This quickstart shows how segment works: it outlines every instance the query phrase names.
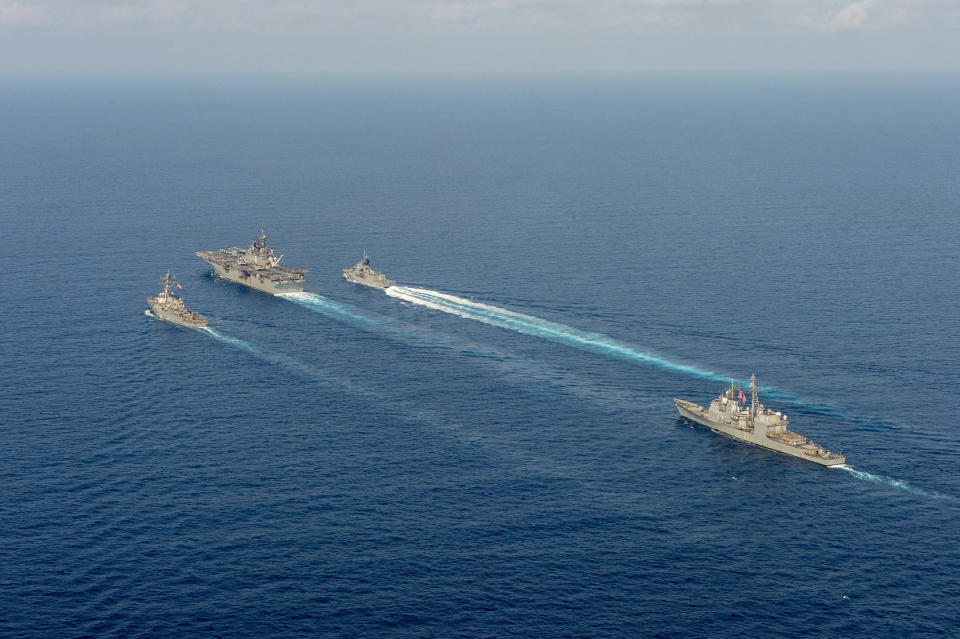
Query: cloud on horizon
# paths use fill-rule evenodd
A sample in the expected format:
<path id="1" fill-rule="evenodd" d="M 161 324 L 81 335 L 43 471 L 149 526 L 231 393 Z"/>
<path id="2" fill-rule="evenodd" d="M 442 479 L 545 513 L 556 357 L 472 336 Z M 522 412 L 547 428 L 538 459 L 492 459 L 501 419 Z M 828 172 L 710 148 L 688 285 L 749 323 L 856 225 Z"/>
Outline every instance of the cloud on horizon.
<path id="1" fill-rule="evenodd" d="M 830 21 L 830 26 L 836 29 L 858 29 L 863 27 L 876 3 L 872 0 L 864 0 L 852 3 L 833 15 Z"/>
<path id="2" fill-rule="evenodd" d="M 855 67 L 935 67 L 960 69 L 960 48 L 952 34 L 960 28 L 960 8 L 940 0 L 781 0 L 591 0 L 409 0 L 205 0 L 0 0 L 0 72 L 94 68 L 179 72 L 188 67 L 208 71 L 292 69 L 296 72 L 359 71 L 572 71 L 602 69 L 620 71 L 681 68 L 835 68 L 837 64 Z M 874 48 L 874 55 L 862 56 L 852 46 Z"/>

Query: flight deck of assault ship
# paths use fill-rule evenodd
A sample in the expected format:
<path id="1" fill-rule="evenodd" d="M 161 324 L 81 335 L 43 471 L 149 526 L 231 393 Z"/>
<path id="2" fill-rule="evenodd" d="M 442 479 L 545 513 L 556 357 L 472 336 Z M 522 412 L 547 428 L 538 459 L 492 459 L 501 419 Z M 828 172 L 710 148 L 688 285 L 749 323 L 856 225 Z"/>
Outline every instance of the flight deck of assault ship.
<path id="1" fill-rule="evenodd" d="M 250 246 L 246 251 L 236 247 L 220 249 L 216 251 L 202 251 L 194 253 L 199 257 L 212 266 L 215 274 L 225 279 L 276 295 L 303 291 L 305 270 L 278 266 L 283 256 L 275 257 L 272 249 L 266 245 L 266 235 L 262 233 L 254 237 Z"/>
<path id="2" fill-rule="evenodd" d="M 827 466 L 843 464 L 845 459 L 842 455 L 828 451 L 804 437 L 787 429 L 788 424 L 787 415 L 767 409 L 758 402 L 755 377 L 751 374 L 750 383 L 751 403 L 746 407 L 746 395 L 732 383 L 706 410 L 697 404 L 674 398 L 674 402 L 681 416 L 706 426 L 715 432 L 727 435 L 738 440 Z"/>
<path id="3" fill-rule="evenodd" d="M 190 328 L 201 328 L 208 324 L 208 320 L 196 312 L 186 307 L 181 298 L 171 291 L 172 286 L 182 289 L 180 285 L 176 283 L 168 271 L 162 283 L 164 287 L 156 297 L 148 297 L 147 300 L 154 316 L 178 325 Z"/>
<path id="4" fill-rule="evenodd" d="M 394 285 L 395 281 L 387 279 L 385 275 L 372 269 L 369 258 L 364 252 L 363 259 L 350 269 L 343 269 L 343 275 L 348 281 L 367 286 L 380 289 L 386 289 Z"/>

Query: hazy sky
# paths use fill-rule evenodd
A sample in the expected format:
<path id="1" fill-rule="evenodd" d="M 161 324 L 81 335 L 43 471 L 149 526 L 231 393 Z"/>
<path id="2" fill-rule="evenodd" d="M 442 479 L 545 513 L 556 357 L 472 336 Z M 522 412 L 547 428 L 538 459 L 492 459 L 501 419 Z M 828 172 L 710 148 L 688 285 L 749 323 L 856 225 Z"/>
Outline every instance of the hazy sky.
<path id="1" fill-rule="evenodd" d="M 683 70 L 716 70 L 778 72 L 813 71 L 960 70 L 960 0 L 499 0 L 0 0 L 0 74 L 258 74 L 529 73 L 655 72 Z"/>

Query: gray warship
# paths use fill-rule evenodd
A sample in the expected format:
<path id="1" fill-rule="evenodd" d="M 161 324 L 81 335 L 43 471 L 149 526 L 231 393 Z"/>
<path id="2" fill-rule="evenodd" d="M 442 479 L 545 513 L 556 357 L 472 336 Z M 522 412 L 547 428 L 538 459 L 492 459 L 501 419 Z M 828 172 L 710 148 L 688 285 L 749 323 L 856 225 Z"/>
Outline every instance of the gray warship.
<path id="1" fill-rule="evenodd" d="M 221 249 L 214 251 L 201 251 L 194 253 L 213 267 L 214 273 L 220 277 L 259 290 L 276 295 L 303 291 L 305 270 L 278 266 L 283 256 L 275 257 L 272 249 L 267 246 L 265 234 L 261 231 L 260 235 L 254 236 L 250 247 L 246 250 L 235 247 Z"/>
<path id="2" fill-rule="evenodd" d="M 387 279 L 385 275 L 372 269 L 370 265 L 369 257 L 364 253 L 362 260 L 353 267 L 349 269 L 343 269 L 343 275 L 348 281 L 367 286 L 380 289 L 386 289 L 394 285 L 395 281 Z"/>
<path id="3" fill-rule="evenodd" d="M 208 325 L 208 320 L 196 312 L 186 307 L 182 299 L 171 290 L 172 285 L 182 289 L 180 285 L 176 283 L 168 271 L 162 283 L 164 287 L 156 297 L 148 297 L 147 300 L 154 316 L 178 325 L 190 328 L 200 328 Z"/>
<path id="4" fill-rule="evenodd" d="M 767 409 L 758 402 L 755 375 L 751 375 L 749 389 L 751 397 L 750 405 L 746 407 L 746 395 L 732 383 L 718 398 L 714 399 L 707 410 L 696 404 L 675 398 L 674 403 L 682 417 L 706 426 L 715 432 L 727 435 L 738 440 L 827 466 L 841 465 L 845 462 L 844 456 L 826 450 L 801 435 L 788 431 L 787 415 Z"/>

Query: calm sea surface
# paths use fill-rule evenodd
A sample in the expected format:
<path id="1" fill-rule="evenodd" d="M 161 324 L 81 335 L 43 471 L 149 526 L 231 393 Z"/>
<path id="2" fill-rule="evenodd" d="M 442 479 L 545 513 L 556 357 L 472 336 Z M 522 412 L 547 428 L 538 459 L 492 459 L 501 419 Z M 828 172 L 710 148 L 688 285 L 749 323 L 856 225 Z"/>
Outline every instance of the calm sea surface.
<path id="1" fill-rule="evenodd" d="M 957 637 L 960 633 L 960 79 L 934 77 L 866 80 L 394 81 L 337 82 L 179 81 L 5 82 L 0 91 L 0 460 L 0 637 Z M 848 469 L 828 469 L 731 441 L 678 419 L 673 396 L 707 404 L 731 376 L 741 381 L 756 372 L 767 406 L 787 412 L 795 430 L 847 456 Z M 261 228 L 288 266 L 307 268 L 308 295 L 285 300 L 214 279 L 193 252 L 246 243 Z M 407 286 L 455 297 L 442 310 L 347 283 L 339 274 L 367 252 L 375 267 Z M 180 279 L 186 304 L 209 317 L 212 332 L 181 329 L 143 315 L 168 268 Z"/>

